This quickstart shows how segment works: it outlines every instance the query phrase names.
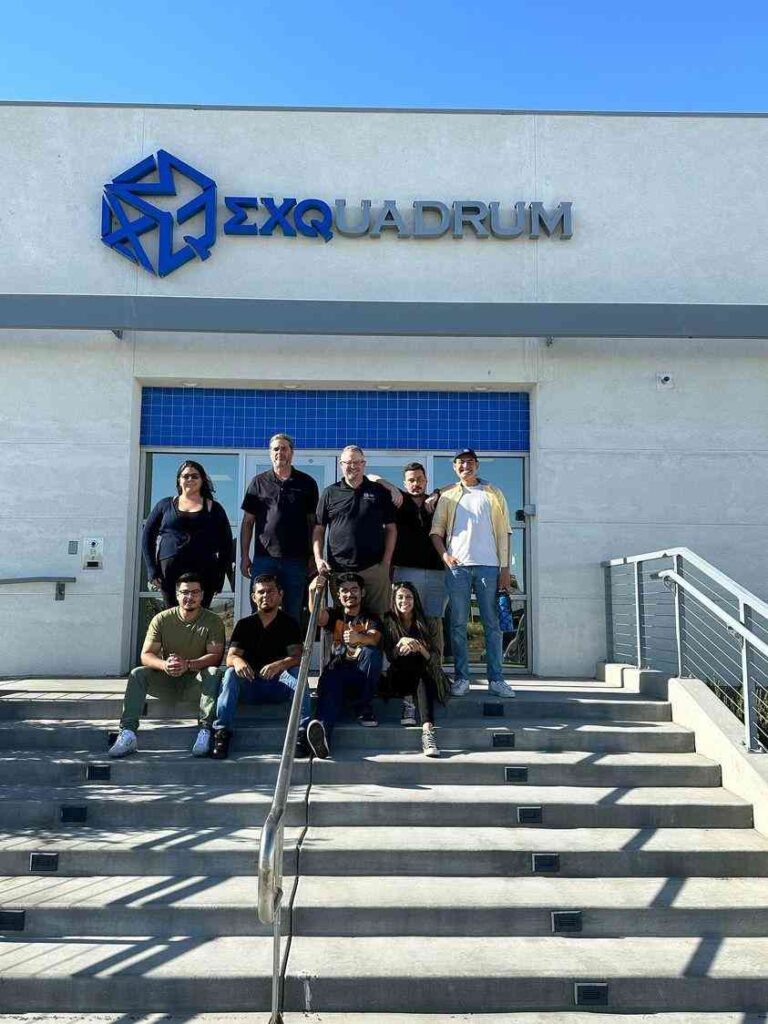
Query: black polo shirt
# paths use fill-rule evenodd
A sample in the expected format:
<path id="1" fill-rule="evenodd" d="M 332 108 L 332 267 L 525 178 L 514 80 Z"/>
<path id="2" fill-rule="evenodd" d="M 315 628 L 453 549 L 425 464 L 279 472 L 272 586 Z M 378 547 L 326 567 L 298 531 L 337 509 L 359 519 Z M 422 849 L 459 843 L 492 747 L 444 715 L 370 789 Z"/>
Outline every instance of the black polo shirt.
<path id="1" fill-rule="evenodd" d="M 393 560 L 395 566 L 431 570 L 444 570 L 444 564 L 434 547 L 429 534 L 434 514 L 427 511 L 423 502 L 419 506 L 408 492 L 402 491 L 403 503 L 396 511 L 397 542 Z"/>
<path id="2" fill-rule="evenodd" d="M 297 622 L 280 609 L 268 627 L 264 626 L 258 613 L 253 614 L 239 620 L 234 627 L 229 646 L 242 650 L 244 658 L 257 675 L 262 666 L 284 659 L 289 656 L 288 647 L 302 644 L 301 630 Z"/>
<path id="3" fill-rule="evenodd" d="M 275 558 L 308 559 L 311 552 L 311 535 L 310 520 L 314 515 L 318 500 L 318 486 L 311 476 L 292 467 L 290 476 L 282 482 L 271 469 L 255 476 L 249 484 L 241 506 L 243 510 L 255 517 L 254 539 L 254 557 L 269 556 Z"/>
<path id="4" fill-rule="evenodd" d="M 342 479 L 324 490 L 317 507 L 317 523 L 327 528 L 328 560 L 333 570 L 363 570 L 381 561 L 385 545 L 385 526 L 395 522 L 394 508 L 389 491 L 379 483 L 370 480 L 364 476 L 360 486 L 354 489 Z"/>

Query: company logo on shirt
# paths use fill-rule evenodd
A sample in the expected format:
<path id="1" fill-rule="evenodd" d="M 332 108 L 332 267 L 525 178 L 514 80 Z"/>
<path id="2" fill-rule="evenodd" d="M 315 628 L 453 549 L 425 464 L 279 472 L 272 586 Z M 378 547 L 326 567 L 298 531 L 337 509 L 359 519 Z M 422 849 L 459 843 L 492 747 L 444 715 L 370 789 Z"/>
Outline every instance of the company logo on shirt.
<path id="1" fill-rule="evenodd" d="M 572 202 L 562 202 L 548 211 L 540 201 L 502 203 L 498 201 L 417 199 L 408 205 L 389 198 L 376 203 L 367 198 L 347 206 L 347 199 L 333 199 L 232 195 L 223 198 L 230 215 L 222 224 L 222 233 L 230 236 L 303 238 L 330 242 L 335 236 L 380 238 L 385 234 L 402 239 L 438 239 L 450 233 L 455 238 L 537 239 L 544 235 L 566 240 L 573 236 Z M 103 188 L 101 237 L 104 244 L 150 273 L 163 277 L 193 260 L 207 261 L 217 237 L 217 184 L 212 178 L 162 148 L 112 179 Z"/>

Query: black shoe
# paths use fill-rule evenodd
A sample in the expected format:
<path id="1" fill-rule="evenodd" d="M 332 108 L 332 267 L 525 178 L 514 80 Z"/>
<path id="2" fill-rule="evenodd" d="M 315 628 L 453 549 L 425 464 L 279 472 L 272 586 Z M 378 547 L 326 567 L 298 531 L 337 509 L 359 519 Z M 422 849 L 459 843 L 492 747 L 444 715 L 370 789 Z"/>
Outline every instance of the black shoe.
<path id="1" fill-rule="evenodd" d="M 328 758 L 330 753 L 324 725 L 321 721 L 314 719 L 308 724 L 307 731 L 307 741 L 311 750 L 315 757 L 322 759 Z"/>
<path id="2" fill-rule="evenodd" d="M 213 759 L 223 760 L 228 757 L 231 733 L 228 729 L 224 728 L 214 730 L 212 745 L 209 756 Z"/>
<path id="3" fill-rule="evenodd" d="M 357 717 L 357 721 L 361 726 L 368 727 L 377 727 L 379 724 L 375 714 L 371 708 L 367 708 Z"/>
<path id="4" fill-rule="evenodd" d="M 299 736 L 296 744 L 294 757 L 297 759 L 305 759 L 311 756 L 312 751 L 311 750 L 305 736 Z"/>

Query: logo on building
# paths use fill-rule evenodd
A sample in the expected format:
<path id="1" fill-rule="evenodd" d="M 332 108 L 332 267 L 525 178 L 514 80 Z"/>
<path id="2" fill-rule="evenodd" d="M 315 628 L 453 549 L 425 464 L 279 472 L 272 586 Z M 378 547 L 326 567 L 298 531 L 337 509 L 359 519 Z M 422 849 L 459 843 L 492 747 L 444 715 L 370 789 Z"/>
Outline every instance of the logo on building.
<path id="1" fill-rule="evenodd" d="M 222 225 L 222 233 L 228 236 L 320 239 L 329 243 L 335 236 L 435 240 L 449 234 L 455 239 L 469 237 L 508 240 L 523 238 L 534 240 L 546 236 L 567 240 L 573 236 L 572 202 L 562 202 L 547 210 L 541 201 L 488 202 L 476 199 L 453 200 L 419 199 L 403 204 L 394 199 L 379 200 L 363 199 L 348 206 L 346 198 L 333 199 L 232 195 L 223 197 L 229 216 Z M 215 181 L 167 151 L 161 150 L 106 183 L 102 200 L 102 242 L 153 274 L 164 276 L 196 258 L 204 261 L 209 257 L 217 236 L 217 189 Z"/>
<path id="2" fill-rule="evenodd" d="M 216 182 L 166 150 L 159 150 L 156 156 L 148 157 L 116 177 L 104 187 L 102 202 L 102 242 L 151 273 L 164 276 L 195 258 L 206 260 L 216 240 Z M 196 217 L 201 221 L 199 233 L 184 233 L 184 225 Z"/>

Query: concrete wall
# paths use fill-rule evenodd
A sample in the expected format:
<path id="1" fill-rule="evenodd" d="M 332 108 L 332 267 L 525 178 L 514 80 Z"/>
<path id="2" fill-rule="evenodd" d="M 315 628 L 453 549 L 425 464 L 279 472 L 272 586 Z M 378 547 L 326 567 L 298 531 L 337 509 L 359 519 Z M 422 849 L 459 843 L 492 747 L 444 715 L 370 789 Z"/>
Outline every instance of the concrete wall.
<path id="1" fill-rule="evenodd" d="M 0 254 L 4 291 L 364 299 L 765 302 L 768 238 L 753 212 L 764 208 L 768 184 L 760 173 L 768 123 L 763 119 L 315 113 L 42 107 L 0 106 L 0 132 L 9 143 L 0 154 Z M 118 672 L 126 663 L 134 560 L 138 450 L 137 402 L 141 383 L 306 384 L 526 388 L 532 391 L 533 572 L 537 672 L 589 675 L 604 652 L 601 558 L 684 543 L 766 597 L 768 382 L 764 343 L 561 339 L 362 339 L 262 336 L 126 335 L 0 331 L 0 576 L 57 571 L 82 576 L 63 603 L 53 603 L 49 587 L 0 588 L 0 605 L 12 639 L 3 651 L 0 674 Z M 161 146 L 215 177 L 222 193 L 385 199 L 451 198 L 573 200 L 576 230 L 572 241 L 335 239 L 328 245 L 309 239 L 220 238 L 208 262 L 195 261 L 162 281 L 138 270 L 99 242 L 101 184 Z M 66 553 L 66 542 L 92 533 L 106 536 L 105 572 L 83 577 Z M 674 387 L 658 387 L 659 373 L 672 374 Z"/>

